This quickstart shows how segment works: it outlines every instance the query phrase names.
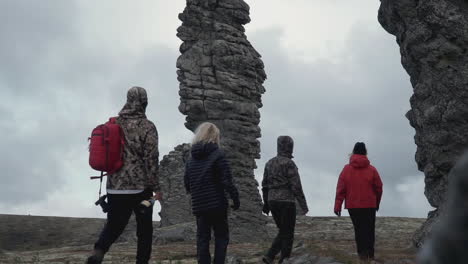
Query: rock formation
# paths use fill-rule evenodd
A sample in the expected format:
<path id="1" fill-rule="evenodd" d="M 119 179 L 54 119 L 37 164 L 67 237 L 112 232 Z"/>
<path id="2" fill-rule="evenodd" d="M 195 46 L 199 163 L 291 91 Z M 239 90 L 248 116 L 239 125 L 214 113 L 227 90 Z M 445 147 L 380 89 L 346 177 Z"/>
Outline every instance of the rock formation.
<path id="1" fill-rule="evenodd" d="M 445 209 L 445 213 L 438 224 L 434 226 L 432 237 L 425 245 L 421 253 L 421 258 L 419 263 L 424 264 L 442 264 L 446 263 L 457 264 L 463 264 L 467 262 L 468 256 L 468 252 L 466 248 L 468 244 L 468 225 L 465 224 L 468 222 L 468 208 L 465 203 L 468 199 L 468 152 L 463 157 L 452 170 L 450 173 L 450 179 L 448 199 Z"/>
<path id="2" fill-rule="evenodd" d="M 468 145 L 468 138 L 465 133 L 468 129 L 468 57 L 468 2 L 461 0 L 381 0 L 381 6 L 379 12 L 379 21 L 388 32 L 395 35 L 401 51 L 402 63 L 411 78 L 414 94 L 410 99 L 411 109 L 407 114 L 410 124 L 416 129 L 415 142 L 417 146 L 416 159 L 419 169 L 425 173 L 425 194 L 430 204 L 438 210 L 443 207 L 446 197 L 448 178 L 448 174 L 462 152 Z M 415 243 L 419 246 L 431 227 L 431 223 L 435 222 L 439 211 L 430 212 L 428 222 L 415 237 Z"/>
<path id="3" fill-rule="evenodd" d="M 190 196 L 185 192 L 184 181 L 184 174 L 185 162 L 189 156 L 190 146 L 189 144 L 184 144 L 176 147 L 174 150 L 164 157 L 160 164 L 160 182 L 164 197 L 164 198 L 161 202 L 161 210 L 160 214 L 161 220 L 161 226 L 168 226 L 187 222 L 193 220 L 193 216 L 191 215 Z"/>
<path id="4" fill-rule="evenodd" d="M 221 131 L 221 144 L 226 153 L 231 165 L 234 181 L 240 191 L 241 209 L 232 215 L 231 223 L 245 227 L 252 231 L 261 231 L 265 221 L 261 213 L 262 204 L 258 189 L 258 184 L 254 177 L 255 162 L 260 156 L 260 144 L 258 139 L 261 135 L 259 126 L 260 118 L 259 108 L 262 107 L 261 96 L 265 91 L 263 84 L 266 76 L 260 54 L 255 50 L 247 39 L 243 25 L 250 22 L 248 5 L 242 0 L 187 0 L 187 7 L 178 17 L 183 23 L 178 29 L 178 36 L 183 42 L 180 48 L 181 55 L 177 62 L 177 73 L 180 84 L 180 112 L 187 116 L 185 126 L 193 132 L 201 122 L 209 121 L 217 125 Z M 171 181 L 180 182 L 180 174 L 177 166 L 181 166 L 181 151 L 177 151 L 171 154 L 176 164 L 162 162 L 162 169 L 172 165 L 177 172 L 163 172 Z M 177 216 L 179 211 L 172 213 L 165 209 L 168 205 L 163 205 L 162 220 L 164 224 L 193 221 L 193 216 Z M 172 192 L 179 190 L 177 194 L 169 194 L 180 203 L 187 204 L 187 197 L 182 194 L 184 188 L 170 188 Z M 233 235 L 242 230 L 234 228 Z M 256 237 L 256 232 L 250 232 L 252 237 Z"/>

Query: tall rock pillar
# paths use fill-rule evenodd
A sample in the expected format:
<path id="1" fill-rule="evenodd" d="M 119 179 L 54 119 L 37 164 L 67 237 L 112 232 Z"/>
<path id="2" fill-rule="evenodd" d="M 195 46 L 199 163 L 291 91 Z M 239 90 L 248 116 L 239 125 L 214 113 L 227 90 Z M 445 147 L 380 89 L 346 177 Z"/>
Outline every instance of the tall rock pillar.
<path id="1" fill-rule="evenodd" d="M 429 202 L 436 210 L 430 213 L 428 221 L 415 236 L 415 244 L 419 246 L 431 230 L 432 223 L 437 221 L 439 215 L 443 210 L 447 194 L 448 174 L 462 153 L 468 146 L 468 2 L 463 0 L 382 0 L 379 12 L 379 21 L 388 32 L 396 36 L 397 42 L 400 46 L 403 66 L 410 75 L 414 93 L 410 100 L 411 108 L 407 115 L 411 125 L 416 130 L 415 141 L 417 146 L 416 159 L 419 170 L 425 173 L 425 194 Z"/>
<path id="2" fill-rule="evenodd" d="M 260 156 L 260 144 L 258 139 L 261 135 L 259 126 L 260 118 L 259 108 L 262 107 L 261 96 L 265 91 L 263 84 L 266 76 L 260 54 L 252 47 L 245 34 L 244 25 L 250 22 L 249 13 L 249 6 L 242 0 L 187 0 L 187 7 L 178 17 L 182 22 L 177 35 L 183 42 L 180 47 L 181 56 L 177 60 L 177 73 L 180 84 L 179 92 L 181 101 L 179 107 L 180 112 L 187 116 L 185 126 L 193 132 L 201 122 L 209 121 L 217 125 L 221 131 L 221 144 L 231 164 L 234 182 L 239 189 L 241 204 L 241 209 L 231 214 L 232 233 L 234 238 L 237 236 L 258 238 L 258 232 L 264 230 L 265 224 L 265 217 L 261 214 L 262 204 L 257 182 L 254 176 L 255 162 Z"/>

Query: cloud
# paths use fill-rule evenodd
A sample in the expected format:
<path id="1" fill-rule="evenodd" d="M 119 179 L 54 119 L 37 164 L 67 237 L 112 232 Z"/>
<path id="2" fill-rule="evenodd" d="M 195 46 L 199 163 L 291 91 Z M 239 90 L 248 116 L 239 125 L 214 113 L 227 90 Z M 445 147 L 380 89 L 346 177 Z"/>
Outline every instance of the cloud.
<path id="1" fill-rule="evenodd" d="M 0 14 L 8 23 L 1 24 L 0 56 L 3 62 L 0 66 L 0 113 L 3 142 L 0 151 L 0 167 L 4 168 L 0 188 L 0 213 L 7 213 L 76 216 L 104 216 L 93 204 L 96 199 L 98 184 L 87 179 L 95 173 L 87 164 L 87 138 L 93 128 L 118 112 L 125 102 L 126 92 L 130 86 L 137 85 L 147 88 L 149 95 L 148 115 L 157 125 L 160 137 L 160 153 L 165 154 L 178 144 L 190 140 L 191 132 L 184 127 L 184 116 L 177 111 L 179 100 L 175 63 L 179 53 L 175 31 L 178 25 L 177 14 L 182 11 L 185 1 L 141 1 L 137 4 L 126 1 L 110 2 L 74 1 L 60 2 L 24 0 L 20 1 L 1 1 Z M 255 47 L 263 56 L 268 76 L 262 111 L 262 156 L 256 178 L 260 179 L 264 163 L 276 153 L 276 136 L 289 133 L 296 141 L 295 161 L 299 166 L 312 215 L 330 215 L 337 178 L 355 141 L 362 140 L 367 143 L 371 160 L 381 173 L 385 184 L 384 200 L 381 213 L 385 215 L 422 216 L 428 206 L 423 194 L 422 174 L 416 170 L 414 159 L 415 146 L 412 137 L 414 132 L 403 115 L 409 108 L 408 101 L 411 91 L 407 75 L 403 72 L 396 44 L 378 25 L 373 13 L 357 24 L 362 14 L 349 12 L 357 8 L 340 0 L 314 1 L 294 0 L 286 7 L 278 0 L 269 1 L 250 1 L 253 21 L 248 27 L 247 34 Z M 322 20 L 327 14 L 309 18 L 303 25 L 296 20 L 307 15 L 308 9 L 324 5 L 328 13 L 338 6 L 335 19 Z M 284 14 L 283 19 L 272 21 L 273 14 Z M 315 20 L 328 21 L 326 25 L 315 25 Z M 400 206 L 411 201 L 411 206 Z M 330 49 L 326 43 L 334 43 Z"/>
<path id="2" fill-rule="evenodd" d="M 262 159 L 258 162 L 257 179 L 261 181 L 264 163 L 276 153 L 276 136 L 290 134 L 295 140 L 295 160 L 302 174 L 304 190 L 311 205 L 311 215 L 328 215 L 332 213 L 337 178 L 347 159 L 355 142 L 363 140 L 367 144 L 371 161 L 378 169 L 383 179 L 385 188 L 381 214 L 385 215 L 424 216 L 429 207 L 423 194 L 422 175 L 416 168 L 414 157 L 416 147 L 413 140 L 414 131 L 410 126 L 404 115 L 409 108 L 409 99 L 412 90 L 407 77 L 400 64 L 398 50 L 392 38 L 376 27 L 357 22 L 353 27 L 346 42 L 347 48 L 334 55 L 332 60 L 318 59 L 313 62 L 304 62 L 287 56 L 287 51 L 280 48 L 283 31 L 277 28 L 255 32 L 251 37 L 251 41 L 263 57 L 269 79 L 265 84 L 267 91 L 263 98 L 264 106 L 261 111 L 262 142 Z M 408 193 L 399 191 L 397 186 L 416 191 L 413 201 L 421 210 L 403 206 Z M 421 187 L 418 191 L 414 186 Z"/>
<path id="3" fill-rule="evenodd" d="M 280 37 L 280 47 L 285 50 L 289 57 L 293 57 L 299 61 L 309 61 L 319 58 L 329 59 L 331 55 L 336 52 L 347 48 L 345 41 L 356 21 L 364 21 L 368 24 L 372 24 L 377 25 L 377 12 L 379 5 L 379 1 L 369 0 L 360 0 L 358 5 L 355 1 L 337 0 L 291 0 L 286 3 L 282 0 L 246 0 L 250 7 L 252 22 L 246 26 L 249 31 L 267 30 L 273 27 L 282 29 L 283 33 Z"/>
<path id="4" fill-rule="evenodd" d="M 42 206 L 42 214 L 64 214 L 70 211 L 52 211 L 47 202 L 59 196 L 65 201 L 77 201 L 72 199 L 80 197 L 81 206 L 91 208 L 97 194 L 97 182 L 89 182 L 89 176 L 96 174 L 87 165 L 87 138 L 95 126 L 106 121 L 111 116 L 116 115 L 125 102 L 127 89 L 135 84 L 147 88 L 149 95 L 148 115 L 159 127 L 161 154 L 166 153 L 179 143 L 187 141 L 190 134 L 184 127 L 184 117 L 178 113 L 178 86 L 175 70 L 175 62 L 178 55 L 176 50 L 157 43 L 151 43 L 145 48 L 137 51 L 119 47 L 104 49 L 98 45 L 91 45 L 83 31 L 77 31 L 75 25 L 85 23 L 82 9 L 75 10 L 72 2 L 67 5 L 56 5 L 51 2 L 37 6 L 35 1 L 28 2 L 2 2 L 2 11 L 9 14 L 7 38 L 13 38 L 25 45 L 13 45 L 9 42 L 0 42 L 0 55 L 7 58 L 7 63 L 0 67 L 0 93 L 3 100 L 0 110 L 4 143 L 0 151 L 0 165 L 4 170 L 0 192 L 0 204 L 14 204 L 18 208 Z M 11 208 L 4 212 L 16 211 Z"/>

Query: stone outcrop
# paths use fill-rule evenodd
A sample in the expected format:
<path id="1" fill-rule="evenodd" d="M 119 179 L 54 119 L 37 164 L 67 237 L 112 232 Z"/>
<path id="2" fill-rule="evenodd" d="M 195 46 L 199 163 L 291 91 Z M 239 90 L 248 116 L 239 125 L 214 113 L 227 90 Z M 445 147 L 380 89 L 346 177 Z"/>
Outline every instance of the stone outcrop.
<path id="1" fill-rule="evenodd" d="M 194 218 L 191 212 L 190 196 L 185 192 L 184 181 L 185 161 L 189 158 L 190 144 L 184 144 L 178 146 L 171 152 L 163 158 L 160 164 L 160 175 L 159 173 L 161 188 L 164 198 L 161 202 L 161 210 L 160 214 L 161 220 L 161 226 L 169 226 L 192 221 Z"/>
<path id="2" fill-rule="evenodd" d="M 379 12 L 379 21 L 388 32 L 396 36 L 397 42 L 400 46 L 403 66 L 409 74 L 414 91 L 410 101 L 411 109 L 407 114 L 410 124 L 416 129 L 415 142 L 417 146 L 416 159 L 419 168 L 425 175 L 425 194 L 430 204 L 437 209 L 443 207 L 446 197 L 449 172 L 461 154 L 468 147 L 468 138 L 465 133 L 468 129 L 468 57 L 468 2 L 461 0 L 382 0 Z M 431 223 L 438 222 L 433 218 L 440 214 L 436 211 L 429 214 L 429 220 L 416 235 L 415 242 L 418 246 L 431 230 Z"/>
<path id="3" fill-rule="evenodd" d="M 260 117 L 259 108 L 262 107 L 261 96 L 265 91 L 263 84 L 266 76 L 260 54 L 254 49 L 247 39 L 243 25 L 250 22 L 248 5 L 242 0 L 187 0 L 187 6 L 179 16 L 183 24 L 178 29 L 177 35 L 183 42 L 180 47 L 181 56 L 177 60 L 177 73 L 180 84 L 179 92 L 181 101 L 179 108 L 180 112 L 187 116 L 185 126 L 193 132 L 201 122 L 209 121 L 217 125 L 221 131 L 221 144 L 231 165 L 234 182 L 240 191 L 241 209 L 231 215 L 231 222 L 234 226 L 232 233 L 235 238 L 236 231 L 260 240 L 260 234 L 264 227 L 265 219 L 261 212 L 262 204 L 257 182 L 254 176 L 255 162 L 260 156 L 260 145 L 258 138 L 262 135 L 259 127 Z M 168 176 L 170 182 L 177 182 L 175 186 L 180 186 L 181 179 L 174 179 L 180 176 L 181 154 L 176 151 L 163 160 L 161 167 L 163 171 L 161 178 Z M 163 224 L 181 223 L 184 219 L 193 222 L 193 216 L 188 216 L 177 210 L 170 212 L 170 200 L 163 206 L 162 219 Z M 171 187 L 169 195 L 186 206 L 185 189 Z"/>

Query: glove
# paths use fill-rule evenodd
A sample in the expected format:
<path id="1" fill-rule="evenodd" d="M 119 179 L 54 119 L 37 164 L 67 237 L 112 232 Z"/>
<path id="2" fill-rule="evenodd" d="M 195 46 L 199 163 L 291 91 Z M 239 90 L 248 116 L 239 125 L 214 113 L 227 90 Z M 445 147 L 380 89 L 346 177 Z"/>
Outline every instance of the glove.
<path id="1" fill-rule="evenodd" d="M 264 203 L 262 211 L 264 213 L 267 215 L 269 215 L 270 211 L 270 209 L 268 203 Z"/>
<path id="2" fill-rule="evenodd" d="M 240 201 L 237 197 L 237 199 L 233 199 L 233 205 L 231 207 L 234 211 L 238 210 L 240 206 Z"/>
<path id="3" fill-rule="evenodd" d="M 341 215 L 341 211 L 334 211 L 335 215 L 337 215 L 339 218 Z"/>

